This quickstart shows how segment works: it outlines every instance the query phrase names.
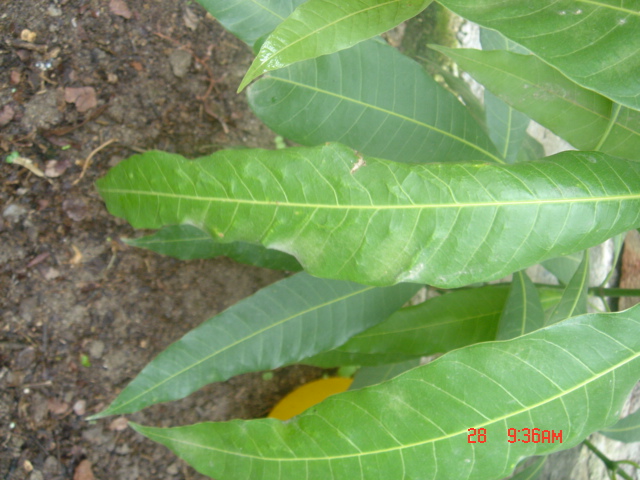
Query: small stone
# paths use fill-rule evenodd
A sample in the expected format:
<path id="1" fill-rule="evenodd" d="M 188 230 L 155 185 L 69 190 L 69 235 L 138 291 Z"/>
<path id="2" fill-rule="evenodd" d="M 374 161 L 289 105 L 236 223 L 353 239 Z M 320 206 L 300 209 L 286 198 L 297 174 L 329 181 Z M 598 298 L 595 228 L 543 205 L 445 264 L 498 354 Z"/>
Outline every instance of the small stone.
<path id="1" fill-rule="evenodd" d="M 115 450 L 115 453 L 119 455 L 128 455 L 131 451 L 131 447 L 126 443 L 123 444 L 118 446 L 117 446 Z"/>
<path id="2" fill-rule="evenodd" d="M 75 414 L 79 416 L 83 416 L 86 412 L 86 404 L 87 404 L 86 400 L 78 400 L 73 406 L 73 410 Z"/>
<path id="3" fill-rule="evenodd" d="M 167 473 L 171 475 L 177 475 L 179 472 L 179 466 L 177 462 L 175 462 L 173 463 L 167 467 Z"/>
<path id="4" fill-rule="evenodd" d="M 180 78 L 184 77 L 187 73 L 190 67 L 192 59 L 191 53 L 184 50 L 179 50 L 179 49 L 171 52 L 169 56 L 169 60 L 173 73 L 176 77 Z"/>
<path id="5" fill-rule="evenodd" d="M 48 7 L 47 12 L 47 14 L 52 17 L 58 17 L 62 15 L 62 11 L 59 7 L 54 4 L 52 4 Z"/>
<path id="6" fill-rule="evenodd" d="M 86 203 L 80 198 L 68 198 L 62 202 L 62 207 L 64 211 L 72 220 L 77 221 L 82 221 L 86 217 L 88 213 L 88 209 Z"/>
<path id="7" fill-rule="evenodd" d="M 27 29 L 23 29 L 21 32 L 20 37 L 23 41 L 31 43 L 35 42 L 37 35 L 38 34 L 34 32 Z"/>
<path id="8" fill-rule="evenodd" d="M 15 363 L 15 367 L 19 370 L 26 370 L 30 368 L 33 364 L 35 360 L 36 352 L 34 347 L 27 347 L 20 352 L 16 357 Z"/>
<path id="9" fill-rule="evenodd" d="M 21 216 L 25 215 L 29 210 L 25 207 L 20 205 L 12 204 L 8 206 L 3 210 L 2 216 L 10 222 L 15 223 L 19 220 Z"/>
<path id="10" fill-rule="evenodd" d="M 57 474 L 61 473 L 61 465 L 55 456 L 50 455 L 46 459 L 43 466 L 43 473 L 46 478 L 51 478 Z"/>
<path id="11" fill-rule="evenodd" d="M 96 341 L 92 341 L 89 345 L 89 354 L 92 358 L 97 359 L 101 358 L 103 354 L 105 349 L 105 343 L 99 340 L 94 340 Z"/>
<path id="12" fill-rule="evenodd" d="M 42 472 L 38 470 L 33 470 L 35 471 L 32 471 L 29 477 L 29 480 L 44 480 L 44 476 Z"/>
<path id="13" fill-rule="evenodd" d="M 48 281 L 53 280 L 57 278 L 61 275 L 60 271 L 52 267 L 46 267 L 42 272 L 44 279 Z"/>
<path id="14" fill-rule="evenodd" d="M 55 90 L 49 90 L 42 94 L 35 95 L 25 106 L 25 112 L 22 121 L 28 128 L 41 129 L 45 129 L 57 124 L 63 119 L 63 114 L 58 107 L 58 92 Z"/>

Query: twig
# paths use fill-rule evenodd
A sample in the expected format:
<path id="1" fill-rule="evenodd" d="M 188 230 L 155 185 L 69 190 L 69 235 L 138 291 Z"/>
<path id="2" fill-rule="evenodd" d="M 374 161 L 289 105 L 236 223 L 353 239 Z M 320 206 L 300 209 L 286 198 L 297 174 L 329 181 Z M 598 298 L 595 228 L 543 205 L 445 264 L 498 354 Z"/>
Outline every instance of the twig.
<path id="1" fill-rule="evenodd" d="M 634 479 L 620 468 L 617 461 L 614 461 L 610 459 L 594 445 L 587 439 L 583 439 L 583 444 L 593 452 L 605 465 L 607 469 L 611 471 L 614 475 L 618 474 L 622 477 L 627 480 L 632 480 Z"/>
<path id="2" fill-rule="evenodd" d="M 112 139 L 95 148 L 85 160 L 83 166 L 80 176 L 71 184 L 76 185 L 84 176 L 90 164 L 93 157 L 100 151 L 112 143 L 117 141 L 117 139 Z"/>

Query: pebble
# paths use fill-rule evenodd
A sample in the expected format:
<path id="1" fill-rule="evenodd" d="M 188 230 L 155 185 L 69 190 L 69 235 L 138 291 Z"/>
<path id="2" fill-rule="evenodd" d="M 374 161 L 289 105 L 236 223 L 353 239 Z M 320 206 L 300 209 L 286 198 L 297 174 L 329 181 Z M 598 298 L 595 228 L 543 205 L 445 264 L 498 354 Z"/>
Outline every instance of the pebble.
<path id="1" fill-rule="evenodd" d="M 34 347 L 27 347 L 20 352 L 16 357 L 15 362 L 15 368 L 22 370 L 26 370 L 30 368 L 33 364 L 35 360 L 36 352 Z"/>
<path id="2" fill-rule="evenodd" d="M 93 340 L 89 345 L 89 354 L 92 358 L 97 359 L 101 358 L 103 354 L 105 349 L 105 343 L 99 340 Z"/>
<path id="3" fill-rule="evenodd" d="M 171 475 L 177 475 L 179 472 L 179 466 L 177 462 L 175 462 L 173 463 L 167 467 L 167 473 Z"/>
<path id="4" fill-rule="evenodd" d="M 20 217 L 25 215 L 29 211 L 26 207 L 16 204 L 11 204 L 4 209 L 2 215 L 4 218 L 13 223 L 19 222 Z"/>
<path id="5" fill-rule="evenodd" d="M 169 60 L 173 73 L 176 77 L 180 78 L 184 77 L 187 73 L 191 65 L 192 57 L 190 53 L 184 50 L 173 50 L 169 56 Z"/>
<path id="6" fill-rule="evenodd" d="M 38 470 L 33 470 L 30 475 L 29 478 L 29 480 L 44 480 L 44 476 L 42 472 Z"/>
<path id="7" fill-rule="evenodd" d="M 62 15 L 62 11 L 59 7 L 54 4 L 52 4 L 48 7 L 47 12 L 47 14 L 52 17 L 58 17 Z"/>
<path id="8" fill-rule="evenodd" d="M 43 473 L 47 478 L 51 478 L 57 474 L 61 473 L 61 465 L 57 458 L 53 456 L 48 456 L 45 461 L 43 467 Z"/>

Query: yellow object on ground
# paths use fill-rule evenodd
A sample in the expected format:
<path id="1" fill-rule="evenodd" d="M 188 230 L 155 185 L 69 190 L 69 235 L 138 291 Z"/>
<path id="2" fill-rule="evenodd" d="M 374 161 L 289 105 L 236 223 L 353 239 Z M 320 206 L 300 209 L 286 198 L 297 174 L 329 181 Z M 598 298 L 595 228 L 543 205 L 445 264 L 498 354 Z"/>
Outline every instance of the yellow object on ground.
<path id="1" fill-rule="evenodd" d="M 268 417 L 283 420 L 288 420 L 320 402 L 329 396 L 346 391 L 354 380 L 352 378 L 338 377 L 331 377 L 310 382 L 296 389 L 287 395 L 273 408 Z"/>

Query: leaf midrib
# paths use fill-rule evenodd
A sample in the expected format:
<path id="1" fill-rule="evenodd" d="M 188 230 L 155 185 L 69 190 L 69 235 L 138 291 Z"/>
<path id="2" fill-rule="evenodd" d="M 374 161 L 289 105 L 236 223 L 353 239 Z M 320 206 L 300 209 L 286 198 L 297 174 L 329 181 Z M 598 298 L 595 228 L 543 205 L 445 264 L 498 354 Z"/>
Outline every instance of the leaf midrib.
<path id="1" fill-rule="evenodd" d="M 276 76 L 269 76 L 268 79 L 290 84 L 301 88 L 305 88 L 317 93 L 334 97 L 343 101 L 348 102 L 386 114 L 414 124 L 450 138 L 463 144 L 466 146 L 476 150 L 496 163 L 505 164 L 504 160 L 472 142 L 453 134 L 450 132 L 402 114 L 367 103 L 354 98 L 343 95 L 313 86 Z"/>
<path id="2" fill-rule="evenodd" d="M 272 60 L 276 56 L 289 49 L 313 35 L 318 34 L 318 33 L 352 17 L 377 8 L 381 8 L 391 4 L 397 3 L 401 0 L 390 0 L 385 3 L 372 6 L 351 13 L 326 24 L 321 27 L 311 31 L 307 34 L 300 37 L 296 40 L 288 44 L 284 47 L 274 52 L 270 55 L 261 60 L 261 61 L 253 70 L 258 70 Z"/>
<path id="3" fill-rule="evenodd" d="M 422 441 L 381 449 L 350 454 L 316 457 L 304 457 L 286 458 L 264 457 L 236 452 L 185 441 L 180 439 L 155 433 L 147 436 L 169 440 L 173 443 L 178 443 L 238 457 L 247 458 L 268 462 L 302 462 L 336 460 L 388 453 L 394 451 L 399 451 L 445 440 L 468 432 L 467 427 L 458 431 Z M 592 376 L 568 390 L 563 390 L 559 393 L 536 403 L 496 418 L 492 418 L 483 423 L 475 425 L 476 428 L 481 428 L 533 410 L 570 394 L 580 389 L 640 357 L 640 352 L 635 352 L 632 356 L 606 369 L 599 374 Z"/>
<path id="4" fill-rule="evenodd" d="M 119 404 L 116 408 L 105 411 L 103 416 L 116 414 L 123 411 L 129 405 L 144 396 L 170 381 L 182 375 L 201 364 L 234 347 L 243 342 L 272 329 L 281 326 L 289 321 L 300 317 L 308 313 L 342 301 L 354 296 L 365 293 L 370 290 L 378 287 L 367 286 L 342 296 L 313 306 L 307 309 L 288 316 L 280 320 L 241 338 L 230 344 L 228 344 L 212 353 L 193 363 L 172 375 L 165 377 L 162 381 L 155 384 L 124 403 Z"/>
<path id="5" fill-rule="evenodd" d="M 398 210 L 462 208 L 503 207 L 510 206 L 533 205 L 564 204 L 610 202 L 640 200 L 640 193 L 636 193 L 625 195 L 583 197 L 522 200 L 500 201 L 486 201 L 471 203 L 464 203 L 458 202 L 435 204 L 381 205 L 352 205 L 305 203 L 278 201 L 240 199 L 202 196 L 126 189 L 110 188 L 101 188 L 101 194 L 115 194 L 148 196 L 205 202 L 210 203 L 214 202 L 276 207 L 345 210 Z"/>

